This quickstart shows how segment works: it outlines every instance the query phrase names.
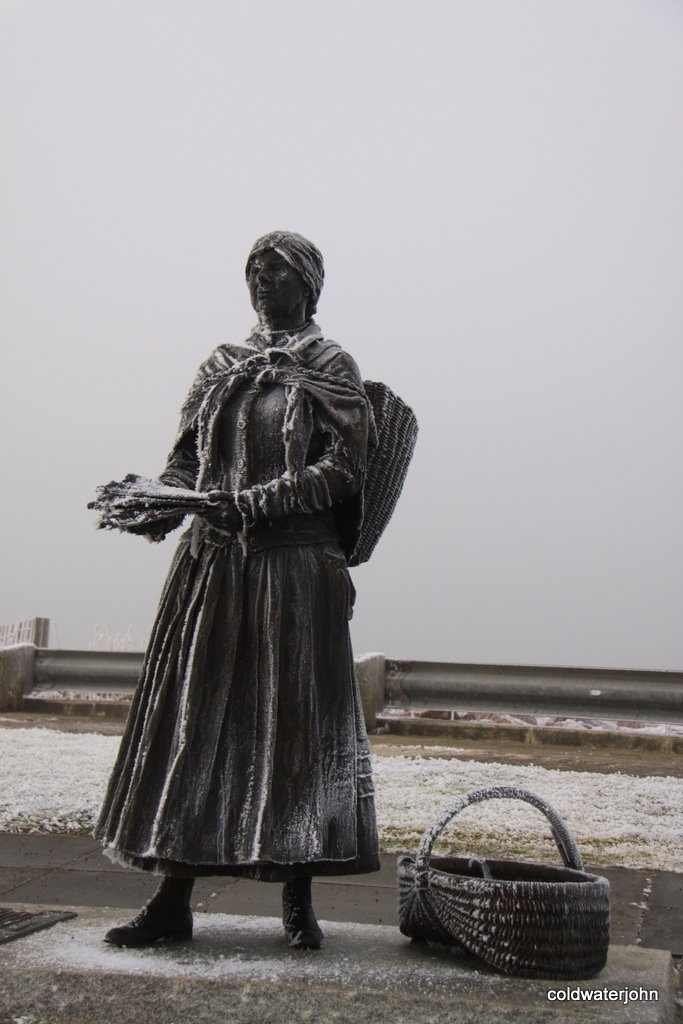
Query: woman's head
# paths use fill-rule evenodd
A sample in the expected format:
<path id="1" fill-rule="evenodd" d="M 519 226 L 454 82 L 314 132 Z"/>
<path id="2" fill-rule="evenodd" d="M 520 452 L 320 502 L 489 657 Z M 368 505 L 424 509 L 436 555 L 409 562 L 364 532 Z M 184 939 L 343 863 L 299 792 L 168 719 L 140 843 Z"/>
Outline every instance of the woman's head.
<path id="1" fill-rule="evenodd" d="M 278 263 L 277 257 L 297 273 L 305 291 L 304 312 L 306 320 L 315 314 L 324 279 L 323 258 L 316 246 L 302 236 L 292 232 L 276 231 L 263 236 L 256 241 L 250 252 L 245 269 L 246 276 L 253 304 L 259 313 L 257 271 L 267 275 Z M 294 282 L 289 280 L 290 292 Z"/>

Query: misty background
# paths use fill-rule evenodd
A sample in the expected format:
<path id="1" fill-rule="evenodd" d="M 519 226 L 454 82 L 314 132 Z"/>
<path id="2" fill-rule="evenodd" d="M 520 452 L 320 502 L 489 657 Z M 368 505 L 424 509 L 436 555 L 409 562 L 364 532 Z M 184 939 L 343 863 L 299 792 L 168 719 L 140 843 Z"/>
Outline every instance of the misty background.
<path id="1" fill-rule="evenodd" d="M 0 5 L 0 279 L 2 479 L 0 622 L 42 614 L 57 623 L 61 646 L 87 648 L 96 624 L 133 633 L 135 649 L 146 641 L 177 535 L 160 545 L 95 529 L 87 505 L 97 485 L 130 472 L 157 475 L 175 435 L 179 409 L 197 366 L 217 344 L 244 339 L 255 319 L 244 282 L 244 263 L 253 240 L 281 227 L 305 234 L 324 252 L 327 276 L 316 320 L 355 357 L 365 378 L 386 380 L 414 409 L 421 425 L 417 449 L 396 514 L 370 563 L 353 571 L 358 594 L 353 630 L 356 653 L 383 650 L 389 657 L 466 662 L 683 669 L 683 478 L 681 470 L 683 288 L 683 6 L 674 0 L 368 0 L 237 3 L 206 0 L 4 0 Z"/>

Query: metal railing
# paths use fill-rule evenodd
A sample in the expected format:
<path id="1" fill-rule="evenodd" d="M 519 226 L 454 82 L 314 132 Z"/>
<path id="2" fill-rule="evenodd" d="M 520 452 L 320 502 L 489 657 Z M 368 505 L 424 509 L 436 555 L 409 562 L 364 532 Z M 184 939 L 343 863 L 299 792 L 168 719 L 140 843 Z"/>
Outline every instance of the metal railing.
<path id="1" fill-rule="evenodd" d="M 378 715 L 387 708 L 509 713 L 518 713 L 648 721 L 683 724 L 683 672 L 674 672 L 483 665 L 414 661 L 387 660 L 380 654 L 359 659 L 356 665 L 367 726 L 374 729 Z M 27 645 L 0 651 L 0 710 L 18 709 L 26 697 L 51 691 L 90 694 L 133 694 L 145 658 L 142 652 L 56 650 Z"/>
<path id="2" fill-rule="evenodd" d="M 424 708 L 512 713 L 522 711 L 529 714 L 569 714 L 579 717 L 624 718 L 665 722 L 683 722 L 683 672 L 505 666 L 386 660 L 384 696 L 386 706 L 402 708 Z"/>
<path id="3" fill-rule="evenodd" d="M 60 690 L 111 693 L 132 693 L 137 683 L 142 667 L 144 655 L 140 652 L 94 651 L 37 649 L 34 665 L 33 691 Z"/>

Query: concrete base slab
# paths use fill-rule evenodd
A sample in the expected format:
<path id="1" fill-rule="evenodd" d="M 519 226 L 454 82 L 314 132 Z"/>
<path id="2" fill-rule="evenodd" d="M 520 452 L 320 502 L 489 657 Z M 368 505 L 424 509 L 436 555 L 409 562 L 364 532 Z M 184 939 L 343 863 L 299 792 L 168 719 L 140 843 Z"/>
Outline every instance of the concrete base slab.
<path id="1" fill-rule="evenodd" d="M 667 952 L 631 947 L 612 947 L 607 966 L 598 978 L 583 982 L 555 982 L 513 979 L 483 969 L 478 963 L 437 948 L 411 944 L 396 928 L 324 921 L 325 945 L 322 951 L 295 952 L 287 947 L 279 919 L 211 914 L 195 914 L 195 938 L 192 943 L 160 945 L 142 950 L 117 949 L 101 941 L 106 930 L 122 920 L 122 911 L 74 907 L 80 917 L 0 948 L 0 1022 L 22 1019 L 23 1024 L 140 1024 L 257 1024 L 303 1024 L 310 1021 L 352 1021 L 356 1024 L 499 1024 L 520 1021 L 529 1024 L 612 1022 L 623 1024 L 669 1024 L 673 1019 L 672 959 Z"/>
<path id="2" fill-rule="evenodd" d="M 683 937 L 680 926 L 683 903 L 683 874 L 671 872 L 659 872 L 654 876 L 649 903 L 650 912 L 645 919 L 641 931 L 641 942 L 648 946 L 666 949 L 678 956 L 683 956 Z"/>

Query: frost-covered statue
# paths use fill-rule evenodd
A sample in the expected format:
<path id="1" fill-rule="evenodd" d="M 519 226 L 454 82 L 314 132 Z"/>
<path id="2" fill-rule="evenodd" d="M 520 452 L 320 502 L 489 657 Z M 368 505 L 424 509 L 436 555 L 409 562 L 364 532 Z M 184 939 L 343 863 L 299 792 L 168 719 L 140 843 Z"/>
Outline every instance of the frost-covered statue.
<path id="1" fill-rule="evenodd" d="M 323 938 L 311 901 L 311 876 L 372 872 L 380 868 L 369 751 L 348 637 L 355 592 L 346 566 L 367 559 L 396 502 L 415 440 L 416 426 L 412 412 L 385 386 L 363 382 L 353 359 L 324 335 L 312 319 L 323 283 L 323 260 L 315 246 L 297 234 L 276 231 L 256 241 L 246 264 L 247 284 L 259 323 L 243 345 L 221 344 L 201 366 L 184 405 L 177 439 L 158 482 L 132 476 L 98 489 L 99 523 L 160 540 L 191 514 L 191 525 L 181 538 L 161 597 L 141 676 L 95 834 L 113 859 L 162 876 L 157 892 L 131 923 L 108 931 L 106 941 L 121 946 L 143 946 L 161 939 L 190 939 L 192 934 L 191 891 L 197 875 L 229 875 L 283 883 L 283 924 L 291 947 L 319 949 Z"/>

